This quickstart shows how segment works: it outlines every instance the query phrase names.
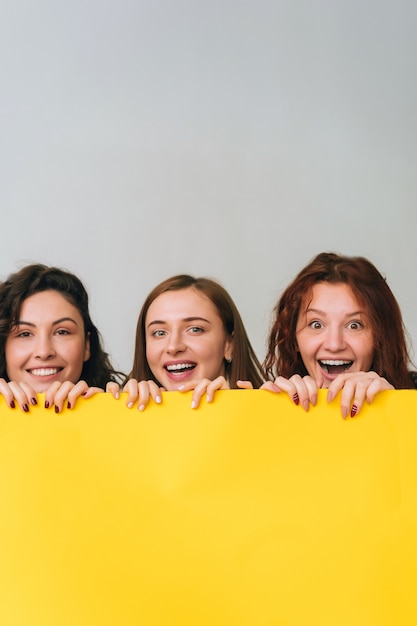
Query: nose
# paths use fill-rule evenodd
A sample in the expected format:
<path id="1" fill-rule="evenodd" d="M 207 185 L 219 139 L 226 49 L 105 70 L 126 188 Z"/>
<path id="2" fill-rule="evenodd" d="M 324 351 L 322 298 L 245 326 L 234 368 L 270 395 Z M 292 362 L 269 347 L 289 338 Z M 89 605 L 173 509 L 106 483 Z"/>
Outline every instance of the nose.
<path id="1" fill-rule="evenodd" d="M 48 334 L 42 334 L 38 335 L 36 344 L 34 354 L 37 359 L 44 361 L 51 359 L 55 356 L 55 351 L 52 339 Z"/>
<path id="2" fill-rule="evenodd" d="M 338 326 L 330 326 L 327 330 L 325 336 L 324 347 L 330 351 L 335 352 L 343 350 L 346 346 L 345 338 L 343 328 Z"/>
<path id="3" fill-rule="evenodd" d="M 172 355 L 174 355 L 184 351 L 185 349 L 185 345 L 181 331 L 174 331 L 170 333 L 169 340 L 167 347 L 167 352 Z"/>

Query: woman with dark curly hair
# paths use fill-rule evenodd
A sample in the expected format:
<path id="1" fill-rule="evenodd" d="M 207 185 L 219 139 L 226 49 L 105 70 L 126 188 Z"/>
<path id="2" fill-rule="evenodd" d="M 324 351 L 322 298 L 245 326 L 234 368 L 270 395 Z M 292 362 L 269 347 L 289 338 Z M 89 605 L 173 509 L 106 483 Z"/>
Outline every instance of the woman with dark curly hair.
<path id="1" fill-rule="evenodd" d="M 0 391 L 11 408 L 15 407 L 15 399 L 23 410 L 28 411 L 29 404 L 37 404 L 37 393 L 45 392 L 45 407 L 55 405 L 55 412 L 61 411 L 66 398 L 70 409 L 79 396 L 89 397 L 98 391 L 102 391 L 109 380 L 117 381 L 121 376 L 112 366 L 102 346 L 100 335 L 89 314 L 87 293 L 81 281 L 74 275 L 61 269 L 40 264 L 34 264 L 23 267 L 0 284 Z"/>
<path id="2" fill-rule="evenodd" d="M 384 390 L 416 388 L 416 373 L 409 370 L 410 361 L 405 331 L 399 306 L 385 279 L 367 258 L 343 256 L 333 253 L 321 253 L 305 266 L 283 293 L 274 310 L 275 315 L 268 341 L 268 351 L 263 366 L 265 378 L 270 381 L 263 387 L 275 391 L 284 390 L 307 410 L 310 403 L 315 404 L 318 388 L 328 388 L 329 402 L 342 390 L 341 405 L 343 417 L 357 415 L 364 401 L 371 402 L 377 393 Z"/>

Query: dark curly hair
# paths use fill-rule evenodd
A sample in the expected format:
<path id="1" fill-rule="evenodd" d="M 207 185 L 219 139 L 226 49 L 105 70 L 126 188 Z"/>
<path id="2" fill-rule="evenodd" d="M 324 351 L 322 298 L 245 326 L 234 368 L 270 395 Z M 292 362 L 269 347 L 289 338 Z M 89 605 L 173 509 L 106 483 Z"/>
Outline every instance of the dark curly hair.
<path id="1" fill-rule="evenodd" d="M 104 351 L 100 334 L 90 317 L 88 303 L 88 295 L 81 281 L 75 275 L 61 269 L 40 264 L 33 264 L 24 267 L 19 271 L 10 275 L 4 282 L 0 283 L 0 376 L 8 381 L 5 354 L 5 346 L 7 338 L 10 332 L 18 322 L 21 308 L 24 301 L 30 296 L 37 293 L 49 290 L 58 292 L 79 311 L 84 323 L 85 336 L 89 338 L 91 355 L 89 359 L 84 362 L 80 378 L 86 381 L 88 385 L 104 388 L 107 382 L 112 381 L 118 382 L 123 378 L 123 374 L 113 369 L 108 356 Z"/>
<path id="2" fill-rule="evenodd" d="M 303 268 L 281 296 L 274 310 L 275 317 L 269 334 L 267 355 L 263 364 L 263 371 L 266 378 L 272 379 L 280 375 L 288 378 L 296 373 L 303 376 L 308 373 L 297 349 L 296 338 L 296 328 L 300 310 L 311 295 L 313 286 L 318 283 L 325 282 L 334 284 L 341 283 L 348 285 L 366 312 L 375 343 L 372 370 L 389 381 L 397 389 L 415 388 L 415 374 L 409 371 L 410 360 L 408 351 L 406 334 L 399 305 L 385 279 L 371 262 L 363 257 L 342 256 L 335 253 L 319 253 L 307 266 Z"/>

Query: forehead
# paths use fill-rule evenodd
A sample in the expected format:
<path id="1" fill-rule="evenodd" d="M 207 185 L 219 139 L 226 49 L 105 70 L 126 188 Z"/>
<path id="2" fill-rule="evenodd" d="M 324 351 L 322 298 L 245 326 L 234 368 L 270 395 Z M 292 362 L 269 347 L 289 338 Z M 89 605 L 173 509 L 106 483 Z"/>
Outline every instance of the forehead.
<path id="1" fill-rule="evenodd" d="M 184 289 L 164 292 L 157 297 L 150 305 L 146 315 L 146 322 L 152 321 L 152 319 L 167 320 L 185 319 L 191 317 L 202 317 L 210 320 L 221 319 L 217 308 L 211 300 L 203 293 L 191 287 Z"/>
<path id="2" fill-rule="evenodd" d="M 310 291 L 303 298 L 301 309 L 301 313 L 308 311 L 310 309 L 314 309 L 326 312 L 338 311 L 347 313 L 350 312 L 363 311 L 364 307 L 360 300 L 347 283 L 336 283 L 322 282 L 314 285 Z"/>
<path id="3" fill-rule="evenodd" d="M 19 318 L 24 321 L 38 320 L 53 320 L 65 317 L 70 317 L 78 320 L 82 319 L 81 315 L 77 308 L 63 296 L 60 292 L 53 290 L 48 290 L 36 293 L 26 298 L 22 303 L 19 315 Z"/>

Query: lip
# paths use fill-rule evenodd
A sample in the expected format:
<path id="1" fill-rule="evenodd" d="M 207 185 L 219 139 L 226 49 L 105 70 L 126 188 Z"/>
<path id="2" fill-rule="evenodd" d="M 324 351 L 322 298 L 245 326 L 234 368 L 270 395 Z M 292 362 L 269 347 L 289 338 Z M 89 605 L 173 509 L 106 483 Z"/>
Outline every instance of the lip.
<path id="1" fill-rule="evenodd" d="M 165 374 L 170 381 L 176 382 L 180 383 L 181 382 L 187 381 L 195 377 L 195 373 L 197 365 L 198 364 L 194 361 L 186 359 L 170 361 L 163 363 L 163 369 Z"/>
<path id="2" fill-rule="evenodd" d="M 354 364 L 354 360 L 353 359 L 329 357 L 327 358 L 323 358 L 317 359 L 317 363 L 320 371 L 325 380 L 332 381 L 336 379 L 340 374 L 351 371 L 351 369 Z M 329 371 L 329 367 L 333 368 L 338 367 L 338 370 Z"/>
<path id="3" fill-rule="evenodd" d="M 64 368 L 59 366 L 45 366 L 41 367 L 37 366 L 39 367 L 31 368 L 27 369 L 28 374 L 38 381 L 46 381 L 46 382 L 55 380 L 60 375 Z"/>

